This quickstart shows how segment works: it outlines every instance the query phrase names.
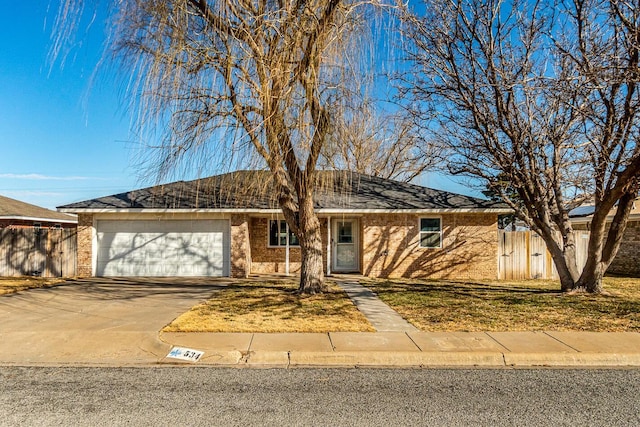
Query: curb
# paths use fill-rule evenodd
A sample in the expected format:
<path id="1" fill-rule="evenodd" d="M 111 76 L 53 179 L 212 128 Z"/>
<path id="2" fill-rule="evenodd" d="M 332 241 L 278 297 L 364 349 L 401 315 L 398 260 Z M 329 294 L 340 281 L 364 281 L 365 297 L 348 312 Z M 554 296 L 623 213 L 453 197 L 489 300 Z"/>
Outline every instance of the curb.
<path id="1" fill-rule="evenodd" d="M 319 353 L 313 352 L 290 352 L 291 366 L 312 366 L 317 365 L 330 366 L 395 367 L 420 367 L 469 366 L 504 366 L 504 360 L 501 353 L 465 352 L 394 352 L 382 351 L 360 352 L 347 352 Z"/>
<path id="2" fill-rule="evenodd" d="M 510 366 L 537 367 L 541 366 L 560 367 L 640 367 L 640 354 L 594 353 L 505 353 L 504 358 L 506 366 Z"/>
<path id="3" fill-rule="evenodd" d="M 235 350 L 233 351 L 208 351 L 200 361 L 192 365 L 246 368 L 287 368 L 324 367 L 347 368 L 357 367 L 422 368 L 470 367 L 487 368 L 534 367 L 621 367 L 640 367 L 640 354 L 588 353 L 511 353 L 489 352 L 396 352 L 380 351 L 360 352 L 356 351 L 330 352 L 280 351 L 252 351 L 245 353 Z M 174 361 L 164 358 L 160 363 L 175 364 Z"/>

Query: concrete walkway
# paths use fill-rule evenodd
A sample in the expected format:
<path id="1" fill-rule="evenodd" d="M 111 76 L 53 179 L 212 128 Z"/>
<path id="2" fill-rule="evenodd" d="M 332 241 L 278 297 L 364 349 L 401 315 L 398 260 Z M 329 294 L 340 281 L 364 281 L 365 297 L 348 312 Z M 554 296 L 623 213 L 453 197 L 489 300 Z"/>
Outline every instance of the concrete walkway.
<path id="1" fill-rule="evenodd" d="M 403 318 L 394 310 L 382 301 L 369 289 L 359 284 L 359 281 L 355 278 L 334 278 L 334 280 L 347 294 L 361 313 L 365 316 L 375 329 L 379 332 L 398 332 L 417 331 L 417 329 Z"/>

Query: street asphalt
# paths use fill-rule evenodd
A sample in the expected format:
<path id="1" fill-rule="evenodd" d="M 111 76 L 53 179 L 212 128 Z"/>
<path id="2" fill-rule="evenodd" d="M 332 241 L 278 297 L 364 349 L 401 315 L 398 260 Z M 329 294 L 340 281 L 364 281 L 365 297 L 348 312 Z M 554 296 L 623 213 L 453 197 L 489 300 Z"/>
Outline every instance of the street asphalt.
<path id="1" fill-rule="evenodd" d="M 0 297 L 0 366 L 115 366 L 190 365 L 254 367 L 486 367 L 640 367 L 640 332 L 559 332 L 547 331 L 525 332 L 422 332 L 399 321 L 392 310 L 386 312 L 392 324 L 384 324 L 384 307 L 376 306 L 378 300 L 351 279 L 344 283 L 356 305 L 374 307 L 377 332 L 363 333 L 338 332 L 318 333 L 160 333 L 161 329 L 188 308 L 207 299 L 231 279 L 208 280 L 200 279 L 137 279 L 133 280 L 94 278 L 68 282 L 55 288 L 37 289 Z M 185 360 L 167 356 L 179 354 L 192 349 L 196 358 Z M 358 295 L 368 300 L 358 302 Z"/>

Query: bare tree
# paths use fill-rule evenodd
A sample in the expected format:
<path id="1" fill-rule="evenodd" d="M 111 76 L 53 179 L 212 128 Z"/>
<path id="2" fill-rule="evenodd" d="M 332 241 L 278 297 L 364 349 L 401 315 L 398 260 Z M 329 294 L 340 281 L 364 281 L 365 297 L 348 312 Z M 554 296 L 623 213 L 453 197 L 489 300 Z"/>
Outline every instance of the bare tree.
<path id="1" fill-rule="evenodd" d="M 450 153 L 451 171 L 478 178 L 493 192 L 500 195 L 530 227 L 543 237 L 557 269 L 563 290 L 602 291 L 602 277 L 617 252 L 630 210 L 639 188 L 640 161 L 639 96 L 640 3 L 636 1 L 569 0 L 565 1 L 435 0 L 425 3 L 425 13 L 418 15 L 407 10 L 403 20 L 414 69 L 402 79 L 403 95 L 414 103 L 416 116 L 433 117 L 423 125 Z M 588 200 L 594 204 L 587 264 L 581 272 L 576 265 L 575 239 L 569 216 L 570 209 Z M 606 217 L 615 206 L 617 211 L 607 232 Z"/>
<path id="2" fill-rule="evenodd" d="M 344 169 L 374 176 L 407 182 L 411 181 L 425 172 L 433 169 L 437 162 L 437 157 L 433 151 L 433 147 L 411 120 L 412 115 L 405 115 L 403 109 L 393 113 L 380 113 L 373 101 L 363 100 L 340 117 L 336 129 L 332 134 L 322 152 L 320 163 L 323 167 L 337 170 Z M 357 96 L 352 98 L 361 99 Z"/>
<path id="3" fill-rule="evenodd" d="M 298 237 L 302 255 L 302 264 L 299 293 L 314 293 L 324 291 L 324 285 L 320 223 L 314 208 L 314 190 L 317 179 L 317 164 L 324 147 L 340 119 L 345 94 L 353 85 L 349 83 L 362 73 L 357 56 L 365 53 L 368 37 L 360 37 L 371 25 L 371 2 L 338 0 L 127 0 L 111 5 L 113 29 L 109 43 L 113 53 L 130 77 L 131 98 L 138 114 L 138 127 L 151 126 L 158 141 L 148 161 L 160 175 L 171 172 L 184 160 L 218 166 L 226 164 L 259 164 L 271 171 L 276 199 L 291 229 Z M 83 7 L 83 0 L 65 0 L 59 10 L 59 30 L 55 52 L 68 35 Z"/>

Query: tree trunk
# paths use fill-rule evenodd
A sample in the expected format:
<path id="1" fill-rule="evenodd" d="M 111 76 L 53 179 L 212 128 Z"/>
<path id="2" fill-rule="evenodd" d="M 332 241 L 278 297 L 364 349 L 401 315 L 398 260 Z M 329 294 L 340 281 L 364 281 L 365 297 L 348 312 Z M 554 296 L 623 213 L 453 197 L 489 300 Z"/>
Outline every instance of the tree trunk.
<path id="1" fill-rule="evenodd" d="M 322 253 L 323 246 L 322 243 L 320 222 L 313 208 L 313 201 L 311 195 L 305 199 L 300 201 L 299 220 L 298 226 L 299 230 L 298 237 L 300 245 L 302 260 L 301 272 L 298 293 L 303 294 L 313 294 L 325 292 L 327 289 L 324 280 L 323 260 Z"/>
<path id="2" fill-rule="evenodd" d="M 573 270 L 577 271 L 577 267 L 575 267 L 575 247 L 565 248 L 564 252 L 560 250 L 555 251 L 551 251 L 552 258 L 558 274 L 561 285 L 561 292 L 568 292 L 573 290 L 575 286 L 576 274 L 572 272 L 571 264 L 573 263 L 574 267 Z"/>
<path id="3" fill-rule="evenodd" d="M 590 293 L 603 293 L 603 288 L 602 281 L 605 271 L 604 266 L 602 262 L 598 262 L 588 268 L 586 265 L 580 278 L 576 283 L 573 291 L 584 291 Z"/>
<path id="4" fill-rule="evenodd" d="M 558 242 L 554 236 L 553 232 L 547 230 L 547 233 L 541 232 L 539 234 L 543 239 L 550 253 L 560 280 L 562 292 L 568 292 L 574 289 L 575 284 L 579 277 L 576 260 L 576 252 L 574 235 L 572 230 L 568 230 L 562 242 Z"/>
<path id="5" fill-rule="evenodd" d="M 623 237 L 629 215 L 636 197 L 636 190 L 627 192 L 620 197 L 617 206 L 616 212 L 611 222 L 608 232 L 606 230 L 606 223 L 611 206 L 606 205 L 594 213 L 591 223 L 587 261 L 581 276 L 575 285 L 575 289 L 592 293 L 603 293 L 602 278 L 618 251 Z"/>
<path id="6" fill-rule="evenodd" d="M 603 266 L 602 259 L 603 244 L 605 236 L 605 230 L 606 212 L 597 212 L 593 217 L 591 225 L 588 246 L 587 261 L 584 267 L 581 275 L 574 287 L 573 291 L 585 291 L 591 293 L 602 293 L 602 280 L 606 267 Z"/>

